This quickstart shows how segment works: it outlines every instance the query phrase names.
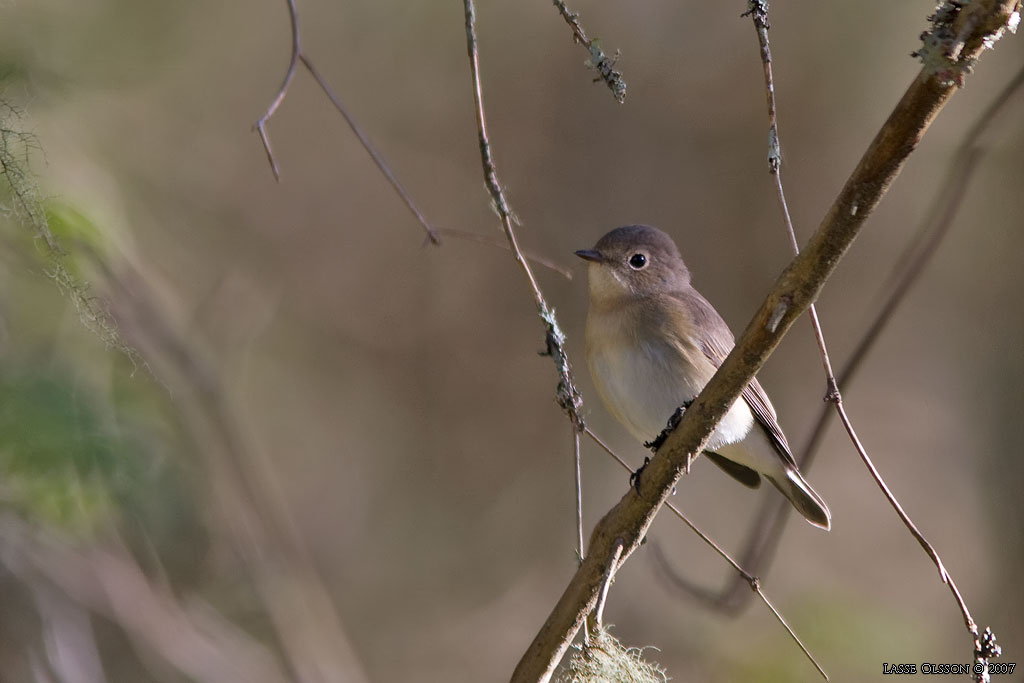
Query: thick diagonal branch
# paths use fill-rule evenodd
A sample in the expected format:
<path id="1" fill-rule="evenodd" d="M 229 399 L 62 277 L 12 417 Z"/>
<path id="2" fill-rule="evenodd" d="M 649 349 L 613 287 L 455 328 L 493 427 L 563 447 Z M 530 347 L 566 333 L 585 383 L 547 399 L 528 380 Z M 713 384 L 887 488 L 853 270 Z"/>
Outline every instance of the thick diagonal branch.
<path id="1" fill-rule="evenodd" d="M 619 543 L 623 544 L 623 561 L 638 547 L 660 507 L 675 486 L 691 456 L 698 454 L 720 419 L 770 355 L 796 319 L 811 305 L 896 176 L 956 87 L 955 83 L 926 66 L 907 90 L 863 156 L 808 245 L 781 274 L 776 283 L 718 372 L 688 409 L 677 429 L 671 434 L 645 470 L 638 491 L 632 489 L 601 519 L 591 536 L 587 556 L 514 671 L 512 681 L 547 681 L 590 611 L 595 607 L 603 581 L 603 569 Z M 981 51 L 985 38 L 1006 24 L 1016 2 L 973 2 L 956 25 L 966 50 L 958 56 L 971 58 Z"/>

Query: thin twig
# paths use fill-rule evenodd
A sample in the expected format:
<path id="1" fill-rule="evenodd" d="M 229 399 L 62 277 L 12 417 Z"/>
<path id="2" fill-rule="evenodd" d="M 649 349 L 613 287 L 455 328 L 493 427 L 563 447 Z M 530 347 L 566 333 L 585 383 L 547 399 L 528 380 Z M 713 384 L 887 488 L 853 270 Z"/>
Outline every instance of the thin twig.
<path id="1" fill-rule="evenodd" d="M 747 12 L 742 15 L 751 17 L 757 33 L 764 75 L 769 125 L 769 151 L 768 156 L 769 172 L 773 177 L 777 195 L 784 221 L 794 254 L 799 254 L 799 247 L 785 194 L 781 177 L 781 145 L 778 130 L 777 115 L 772 68 L 772 60 L 768 35 L 768 0 L 749 0 Z M 811 322 L 826 376 L 827 386 L 825 398 L 830 401 L 838 399 L 838 392 L 827 349 L 814 303 L 808 309 Z"/>
<path id="2" fill-rule="evenodd" d="M 410 195 L 390 169 L 383 157 L 376 149 L 367 135 L 365 135 L 341 101 L 334 93 L 302 49 L 297 11 L 294 0 L 285 0 L 288 8 L 292 32 L 292 50 L 286 75 L 273 101 L 254 126 L 259 135 L 276 180 L 280 181 L 279 169 L 271 147 L 269 136 L 266 130 L 266 125 L 285 98 L 298 63 L 302 63 L 342 116 L 376 165 L 425 231 L 429 242 L 435 245 L 440 244 L 437 233 L 413 201 Z"/>
<path id="3" fill-rule="evenodd" d="M 454 228 L 435 228 L 436 235 L 444 237 L 449 237 L 487 245 L 510 251 L 510 246 L 506 239 L 492 235 L 488 235 Z M 574 277 L 571 270 L 547 258 L 529 250 L 524 250 L 523 255 L 527 260 L 550 270 L 571 281 Z"/>
<path id="4" fill-rule="evenodd" d="M 934 256 L 953 224 L 975 171 L 989 147 L 983 147 L 979 141 L 1014 95 L 1024 84 L 1023 68 L 984 111 L 968 131 L 949 165 L 946 176 L 936 193 L 931 211 L 899 258 L 881 290 L 888 294 L 881 308 L 858 340 L 850 356 L 838 372 L 837 385 L 847 390 L 865 360 L 900 305 Z M 787 501 L 772 498 L 764 501 L 749 532 L 741 563 L 756 573 L 765 571 L 772 561 L 788 516 L 793 508 Z M 712 607 L 735 613 L 745 606 L 749 593 L 743 591 L 743 580 L 739 577 L 720 591 L 707 589 L 678 574 L 655 554 L 666 576 L 678 588 Z M 812 464 L 826 433 L 830 420 L 835 414 L 831 405 L 824 405 L 821 410 L 807 443 L 797 459 L 802 471 Z"/>
<path id="5" fill-rule="evenodd" d="M 580 432 L 573 424 L 572 429 L 574 463 L 575 497 L 575 504 L 577 535 L 577 553 L 578 563 L 582 563 L 584 556 L 583 523 L 582 510 L 581 454 L 580 441 Z"/>
<path id="6" fill-rule="evenodd" d="M 519 264 L 530 287 L 541 318 L 545 325 L 545 354 L 551 356 L 559 373 L 556 395 L 558 402 L 570 421 L 574 434 L 574 453 L 576 474 L 577 548 L 577 559 L 581 566 L 585 557 L 582 533 L 582 495 L 580 471 L 579 433 L 585 428 L 582 412 L 582 396 L 574 384 L 570 362 L 564 347 L 565 338 L 558 325 L 554 310 L 549 307 L 528 263 L 519 246 L 513 226 L 513 215 L 505 196 L 497 175 L 487 131 L 481 80 L 479 70 L 479 57 L 475 24 L 475 11 L 473 0 L 464 0 L 464 8 L 468 58 L 470 63 L 481 164 L 487 190 L 499 215 L 504 232 L 515 261 Z"/>
<path id="7" fill-rule="evenodd" d="M 733 567 L 743 579 L 749 583 L 758 580 L 745 570 L 722 548 L 712 539 L 703 532 L 680 510 L 668 500 L 665 505 L 670 508 L 678 518 L 682 521 L 704 541 L 710 547 Z M 634 469 L 620 456 L 613 450 L 587 426 L 585 433 L 603 450 L 628 472 L 633 473 Z"/>
<path id="8" fill-rule="evenodd" d="M 266 124 L 276 111 L 285 98 L 289 86 L 294 76 L 301 52 L 300 35 L 297 11 L 294 0 L 285 0 L 288 6 L 292 35 L 292 45 L 288 68 L 281 85 L 271 103 L 254 125 L 254 129 L 258 132 L 276 181 L 280 181 L 279 169 L 271 147 L 270 140 L 265 128 Z"/>
<path id="9" fill-rule="evenodd" d="M 424 229 L 428 240 L 435 245 L 441 244 L 437 233 L 414 202 L 411 196 L 390 169 L 383 157 L 376 149 L 367 135 L 363 132 L 342 102 L 333 92 L 325 80 L 316 69 L 312 62 L 304 53 L 300 53 L 300 58 L 302 63 L 342 116 L 369 155 L 407 207 Z"/>
<path id="10" fill-rule="evenodd" d="M 803 251 L 785 268 L 728 356 L 651 460 L 637 488 L 632 488 L 599 522 L 591 535 L 587 556 L 516 667 L 512 681 L 548 681 L 597 599 L 602 568 L 619 538 L 625 542 L 624 559 L 636 549 L 683 472 L 690 457 L 700 452 L 718 423 L 794 323 L 812 303 L 927 130 L 956 89 L 956 85 L 925 67 L 914 79 L 866 151 Z M 971 9 L 986 15 L 966 41 L 961 60 L 974 60 L 1010 19 L 1017 0 L 990 1 Z M 953 24 L 958 31 L 962 24 L 959 18 Z"/>
<path id="11" fill-rule="evenodd" d="M 595 632 L 603 626 L 603 611 L 606 603 L 609 590 L 614 578 L 622 552 L 623 545 L 620 540 L 610 559 L 599 595 L 596 607 L 592 613 L 595 627 Z"/>
<path id="12" fill-rule="evenodd" d="M 904 524 L 936 565 L 942 581 L 948 585 L 950 590 L 959 606 L 968 629 L 974 636 L 978 637 L 977 626 L 972 618 L 957 586 L 945 568 L 938 554 L 905 512 L 876 469 L 858 437 L 840 399 L 835 405 L 839 416 L 854 445 L 875 481 Z"/>
<path id="13" fill-rule="evenodd" d="M 529 285 L 540 316 L 545 324 L 545 334 L 546 354 L 553 358 L 560 376 L 556 398 L 577 431 L 582 431 L 584 424 L 582 413 L 582 397 L 575 385 L 569 360 L 564 348 L 565 337 L 558 325 L 553 309 L 549 307 L 529 265 L 519 246 L 513 225 L 514 218 L 498 178 L 487 131 L 481 80 L 479 70 L 479 58 L 475 25 L 475 10 L 473 0 L 464 0 L 464 7 L 467 49 L 471 73 L 481 163 L 486 186 L 499 217 L 513 256 L 520 267 Z"/>
<path id="14" fill-rule="evenodd" d="M 588 64 L 598 72 L 599 76 L 595 81 L 603 80 L 611 92 L 615 100 L 621 104 L 625 101 L 627 85 L 620 72 L 614 69 L 618 54 L 613 57 L 608 57 L 601 48 L 598 40 L 589 40 L 579 20 L 579 15 L 570 11 L 565 4 L 564 0 L 552 0 L 563 18 L 573 31 L 573 37 L 575 42 L 585 47 L 589 54 Z"/>
<path id="15" fill-rule="evenodd" d="M 843 399 L 834 375 L 826 344 L 815 307 L 812 303 L 807 310 L 818 346 L 827 382 L 825 400 L 833 404 L 854 446 L 871 475 L 908 530 L 934 562 L 943 582 L 947 584 L 956 601 L 977 651 L 980 636 L 976 625 L 963 598 L 952 577 L 945 568 L 938 553 L 905 512 L 884 481 L 857 435 L 843 405 Z M 785 223 L 794 253 L 798 255 L 800 251 L 786 200 L 780 173 L 781 160 L 768 34 L 767 0 L 749 0 L 748 13 L 752 18 L 758 37 L 765 79 L 770 127 L 769 169 L 773 176 Z M 961 52 L 968 40 L 975 32 L 981 20 L 981 12 L 971 12 L 961 24 L 957 34 L 957 49 L 949 55 L 951 60 L 959 61 Z"/>
<path id="16" fill-rule="evenodd" d="M 794 631 L 775 607 L 763 592 L 758 582 L 752 589 L 756 593 L 784 627 L 792 638 L 826 681 L 830 679 L 828 675 L 806 647 L 796 635 Z"/>
<path id="17" fill-rule="evenodd" d="M 464 0 L 464 7 L 468 54 L 470 63 L 479 147 L 486 186 L 499 216 L 513 255 L 527 279 L 538 308 L 543 309 L 547 307 L 545 300 L 533 274 L 519 247 L 513 226 L 513 215 L 498 179 L 488 135 L 479 68 L 479 60 L 475 22 L 475 8 L 472 0 Z"/>
<path id="18" fill-rule="evenodd" d="M 758 594 L 798 646 L 825 679 L 829 680 L 828 675 L 779 612 L 762 591 L 760 579 L 746 570 L 710 537 L 701 530 L 671 501 L 666 501 L 665 506 L 679 519 L 685 524 L 702 540 L 733 567 L 740 579 L 746 582 L 754 593 Z M 627 471 L 632 472 L 632 468 L 616 453 L 599 438 L 589 427 L 584 430 L 595 443 L 614 459 Z M 658 547 L 655 546 L 656 557 L 660 557 L 663 565 L 667 565 Z"/>

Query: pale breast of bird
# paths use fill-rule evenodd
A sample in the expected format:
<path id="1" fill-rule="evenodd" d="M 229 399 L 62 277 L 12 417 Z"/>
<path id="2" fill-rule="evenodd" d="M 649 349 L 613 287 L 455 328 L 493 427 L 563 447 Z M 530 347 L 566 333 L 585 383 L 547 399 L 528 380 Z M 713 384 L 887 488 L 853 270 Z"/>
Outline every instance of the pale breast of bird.
<path id="1" fill-rule="evenodd" d="M 586 356 L 597 391 L 611 413 L 641 442 L 653 440 L 659 435 L 676 409 L 695 398 L 714 373 L 714 366 L 696 345 L 665 338 L 650 337 L 642 341 L 619 314 L 607 319 L 600 311 L 592 310 L 588 316 Z M 753 426 L 753 417 L 744 400 L 738 399 L 721 422 L 705 448 L 709 450 L 742 440 Z M 592 326 L 601 328 L 601 334 L 595 334 Z M 610 324 L 614 320 L 620 324 Z"/>

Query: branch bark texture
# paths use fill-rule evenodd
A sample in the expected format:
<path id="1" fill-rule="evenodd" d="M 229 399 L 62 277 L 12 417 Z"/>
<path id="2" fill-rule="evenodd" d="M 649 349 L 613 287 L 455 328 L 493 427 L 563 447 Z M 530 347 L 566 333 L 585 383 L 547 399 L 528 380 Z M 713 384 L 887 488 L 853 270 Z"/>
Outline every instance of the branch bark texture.
<path id="1" fill-rule="evenodd" d="M 727 410 L 771 354 L 797 318 L 816 300 L 823 286 L 931 124 L 957 87 L 956 79 L 926 63 L 879 131 L 804 250 L 786 267 L 720 369 L 689 408 L 675 431 L 671 433 L 644 471 L 636 491 L 632 488 L 601 520 L 592 533 L 586 557 L 513 673 L 512 682 L 548 681 L 577 632 L 596 605 L 609 559 L 622 545 L 621 565 L 640 544 L 658 511 L 672 491 L 691 457 L 699 453 Z M 957 38 L 950 55 L 950 65 L 966 70 L 996 33 L 1006 26 L 1017 6 L 1016 0 L 979 0 L 966 5 L 947 26 Z"/>

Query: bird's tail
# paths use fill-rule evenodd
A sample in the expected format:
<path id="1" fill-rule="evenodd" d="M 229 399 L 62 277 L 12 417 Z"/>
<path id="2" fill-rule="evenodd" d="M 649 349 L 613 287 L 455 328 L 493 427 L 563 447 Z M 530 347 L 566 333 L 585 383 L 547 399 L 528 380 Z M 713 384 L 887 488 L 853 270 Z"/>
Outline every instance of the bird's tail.
<path id="1" fill-rule="evenodd" d="M 807 521 L 813 525 L 826 530 L 830 529 L 831 516 L 827 506 L 823 500 L 812 488 L 795 468 L 787 468 L 785 478 L 780 481 L 774 477 L 767 477 L 771 482 L 793 505 L 804 517 Z"/>

